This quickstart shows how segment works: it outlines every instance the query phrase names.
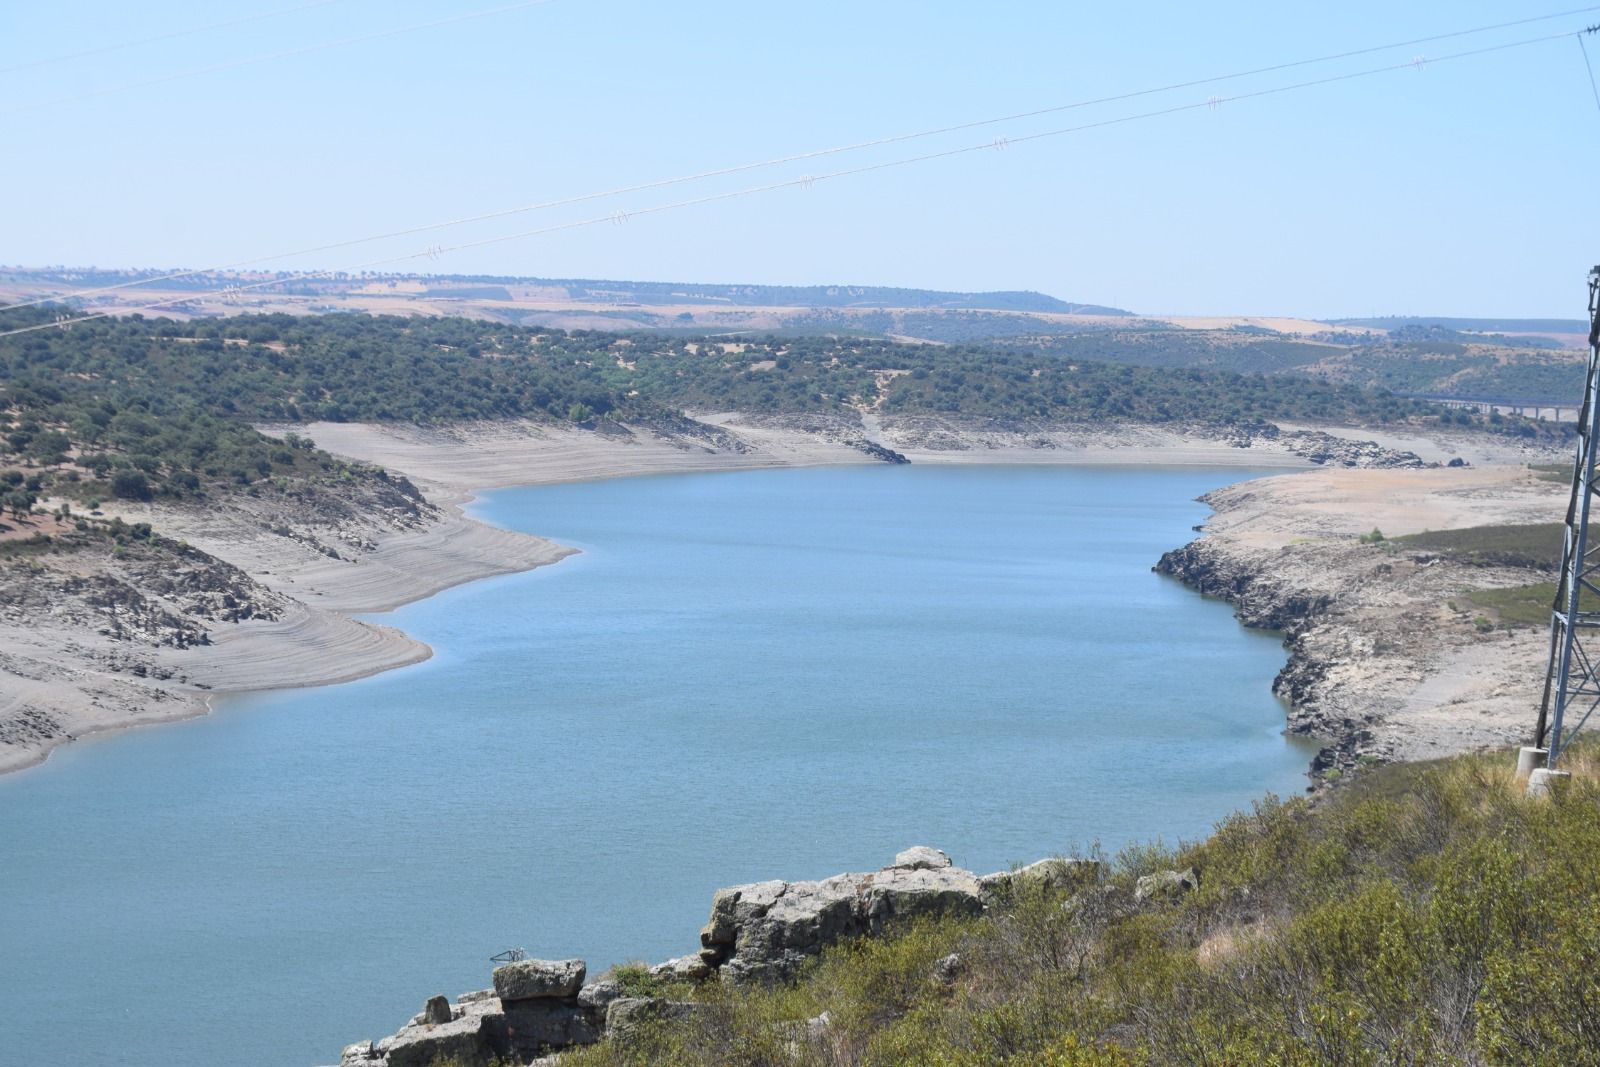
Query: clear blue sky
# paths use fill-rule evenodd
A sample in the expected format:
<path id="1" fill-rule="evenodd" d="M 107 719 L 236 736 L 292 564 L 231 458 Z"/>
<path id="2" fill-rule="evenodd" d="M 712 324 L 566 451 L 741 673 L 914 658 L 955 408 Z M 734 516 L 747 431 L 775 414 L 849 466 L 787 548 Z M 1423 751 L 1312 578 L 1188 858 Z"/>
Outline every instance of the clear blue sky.
<path id="1" fill-rule="evenodd" d="M 625 184 L 1582 6 L 1581 0 L 1303 3 L 757 3 L 564 0 L 462 23 L 40 108 L 28 104 L 503 4 L 504 0 L 344 0 L 291 15 L 0 76 L 0 262 L 32 265 L 203 266 Z M 1355 315 L 1400 313 L 1581 316 L 1585 272 L 1600 259 L 1600 120 L 1577 45 L 1571 39 L 758 196 L 399 264 L 396 270 L 762 283 L 856 283 L 959 289 L 1030 289 L 1153 312 Z M 330 267 L 840 167 L 1010 136 L 1598 23 L 1599 11 L 1506 31 L 947 136 L 874 151 L 273 264 L 283 268 Z M 65 1 L 0 4 L 0 66 L 292 5 L 296 0 L 146 0 L 138 4 Z"/>

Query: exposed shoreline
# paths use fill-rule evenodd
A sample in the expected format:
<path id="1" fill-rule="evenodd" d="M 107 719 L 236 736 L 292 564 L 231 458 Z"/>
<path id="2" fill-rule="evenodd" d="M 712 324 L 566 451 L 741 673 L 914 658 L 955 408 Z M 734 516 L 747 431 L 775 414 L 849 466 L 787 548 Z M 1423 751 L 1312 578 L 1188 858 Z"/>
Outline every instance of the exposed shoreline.
<path id="1" fill-rule="evenodd" d="M 543 538 L 490 526 L 464 511 L 479 492 L 500 488 L 658 474 L 875 463 L 874 446 L 890 447 L 918 463 L 1172 466 L 1307 469 L 1313 464 L 1278 441 L 1239 442 L 1151 427 L 1011 431 L 905 424 L 811 425 L 704 415 L 705 437 L 617 429 L 604 432 L 513 423 L 444 430 L 358 424 L 318 424 L 295 428 L 332 453 L 385 467 L 411 479 L 436 508 L 427 520 L 403 529 L 363 529 L 361 553 L 343 559 L 215 514 L 131 508 L 121 510 L 129 521 L 143 520 L 236 567 L 276 599 L 278 617 L 210 626 L 208 645 L 154 649 L 138 676 L 104 668 L 121 646 L 87 633 L 0 625 L 0 670 L 21 679 L 9 701 L 0 700 L 0 719 L 20 704 L 63 726 L 29 744 L 0 744 L 0 773 L 37 765 L 62 743 L 89 735 L 194 717 L 211 711 L 217 697 L 264 690 L 342 683 L 423 661 L 433 654 L 428 646 L 391 627 L 352 618 L 357 613 L 388 611 L 464 583 L 552 564 L 575 551 Z M 1496 441 L 1452 442 L 1445 451 L 1479 446 L 1471 461 L 1503 459 Z"/>
<path id="2" fill-rule="evenodd" d="M 1289 704 L 1288 731 L 1324 742 L 1312 772 L 1332 780 L 1370 761 L 1417 761 L 1525 741 L 1534 723 L 1549 638 L 1541 627 L 1482 628 L 1457 600 L 1474 590 L 1523 587 L 1552 579 L 1547 572 L 1510 564 L 1471 563 L 1401 543 L 1361 544 L 1357 536 L 1377 527 L 1388 537 L 1473 526 L 1557 522 L 1565 510 L 1566 486 L 1539 479 L 1524 467 L 1493 466 L 1460 470 L 1320 470 L 1291 478 L 1276 477 L 1225 487 L 1204 498 L 1217 511 L 1200 538 L 1163 556 L 1156 569 L 1233 605 L 1241 623 L 1285 632 L 1288 661 L 1275 680 L 1273 690 Z"/>

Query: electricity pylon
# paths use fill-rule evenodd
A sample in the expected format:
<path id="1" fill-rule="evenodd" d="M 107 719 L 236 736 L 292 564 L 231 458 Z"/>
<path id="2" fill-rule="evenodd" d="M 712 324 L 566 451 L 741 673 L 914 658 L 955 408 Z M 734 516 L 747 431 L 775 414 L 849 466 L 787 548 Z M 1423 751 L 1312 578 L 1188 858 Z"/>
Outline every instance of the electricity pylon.
<path id="1" fill-rule="evenodd" d="M 1590 335 L 1585 387 L 1578 425 L 1578 445 L 1568 509 L 1566 513 L 1561 570 L 1552 612 L 1550 654 L 1534 740 L 1535 748 L 1548 750 L 1547 767 L 1554 769 L 1563 750 L 1600 704 L 1600 661 L 1594 657 L 1600 650 L 1593 634 L 1600 629 L 1600 545 L 1589 545 L 1590 510 L 1595 494 L 1596 443 L 1600 436 L 1600 265 L 1589 276 Z"/>

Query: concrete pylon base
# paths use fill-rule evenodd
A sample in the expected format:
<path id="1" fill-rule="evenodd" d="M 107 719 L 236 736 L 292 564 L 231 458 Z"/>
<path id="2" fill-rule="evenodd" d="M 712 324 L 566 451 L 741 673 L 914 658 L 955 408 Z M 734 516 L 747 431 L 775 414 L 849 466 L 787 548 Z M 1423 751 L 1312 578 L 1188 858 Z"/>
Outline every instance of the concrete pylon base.
<path id="1" fill-rule="evenodd" d="M 1541 798 L 1550 796 L 1553 791 L 1560 788 L 1563 783 L 1570 779 L 1570 773 L 1563 771 L 1558 771 L 1541 768 L 1533 771 L 1529 776 L 1526 789 L 1526 797 L 1531 798 Z"/>
<path id="2" fill-rule="evenodd" d="M 1518 780 L 1527 780 L 1534 770 L 1546 766 L 1548 758 L 1548 749 L 1529 746 L 1523 746 L 1518 750 L 1516 775 Z"/>

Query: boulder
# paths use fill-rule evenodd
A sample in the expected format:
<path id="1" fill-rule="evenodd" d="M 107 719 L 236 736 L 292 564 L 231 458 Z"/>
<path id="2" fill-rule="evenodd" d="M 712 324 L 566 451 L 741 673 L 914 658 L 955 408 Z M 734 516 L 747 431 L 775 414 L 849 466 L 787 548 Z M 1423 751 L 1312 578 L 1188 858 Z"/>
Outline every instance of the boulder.
<path id="1" fill-rule="evenodd" d="M 618 982 L 603 978 L 581 987 L 577 997 L 577 1005 L 603 1019 L 609 1004 L 623 996 L 623 990 Z"/>
<path id="2" fill-rule="evenodd" d="M 788 888 L 788 883 L 776 880 L 722 889 L 714 894 L 710 919 L 701 935 L 702 946 L 734 945 L 740 928 L 763 915 Z"/>
<path id="3" fill-rule="evenodd" d="M 573 959 L 557 961 L 528 959 L 502 965 L 493 971 L 494 990 L 502 1002 L 508 1004 L 522 1001 L 544 999 L 562 999 L 574 997 L 582 986 L 587 967 L 583 960 Z"/>
<path id="4" fill-rule="evenodd" d="M 642 1028 L 659 1021 L 679 1021 L 692 1017 L 702 1006 L 694 1003 L 669 1001 L 659 998 L 631 998 L 625 997 L 611 1002 L 607 1012 L 605 1029 L 607 1039 L 623 1046 L 637 1038 Z"/>
<path id="5" fill-rule="evenodd" d="M 891 868 L 912 870 L 927 869 L 942 869 L 954 866 L 951 859 L 945 852 L 926 846 L 914 846 L 897 854 Z"/>
<path id="6" fill-rule="evenodd" d="M 712 967 L 699 953 L 675 958 L 653 966 L 649 970 L 650 977 L 669 982 L 685 981 L 699 983 L 711 975 Z"/>
<path id="7" fill-rule="evenodd" d="M 993 873 L 979 877 L 979 883 L 987 902 L 1013 894 L 1022 889 L 1039 889 L 1063 891 L 1077 888 L 1095 880 L 1101 865 L 1095 860 L 1068 858 L 1048 858 L 1012 870 Z"/>
<path id="8" fill-rule="evenodd" d="M 423 1025 L 438 1025 L 452 1021 L 453 1013 L 449 1000 L 444 995 L 436 995 L 426 1002 L 422 1016 Z"/>
<path id="9" fill-rule="evenodd" d="M 1172 899 L 1198 888 L 1198 880 L 1192 867 L 1182 871 L 1168 870 L 1141 877 L 1136 882 L 1134 898 L 1136 903 L 1143 903 L 1153 900 Z"/>
<path id="10" fill-rule="evenodd" d="M 408 1025 L 392 1036 L 384 1039 L 375 1046 L 375 1051 L 388 1067 L 431 1067 L 439 1061 L 454 1058 L 463 1067 L 487 1067 L 496 1054 L 485 1031 L 485 1021 L 499 1016 L 469 1014 L 442 1025 Z"/>
<path id="11" fill-rule="evenodd" d="M 701 937 L 707 950 L 700 957 L 718 965 L 724 978 L 733 982 L 770 981 L 791 977 L 803 961 L 842 939 L 877 933 L 894 920 L 931 913 L 979 914 L 983 907 L 978 879 L 971 872 L 950 866 L 901 866 L 897 864 L 872 873 L 839 875 L 819 881 L 759 883 L 720 890 L 713 899 L 711 919 Z M 909 857 L 912 861 L 931 862 L 944 854 L 927 848 L 928 856 Z"/>
<path id="12" fill-rule="evenodd" d="M 340 1062 L 340 1067 L 363 1067 L 378 1057 L 374 1043 L 371 1039 L 349 1045 L 343 1049 Z"/>

